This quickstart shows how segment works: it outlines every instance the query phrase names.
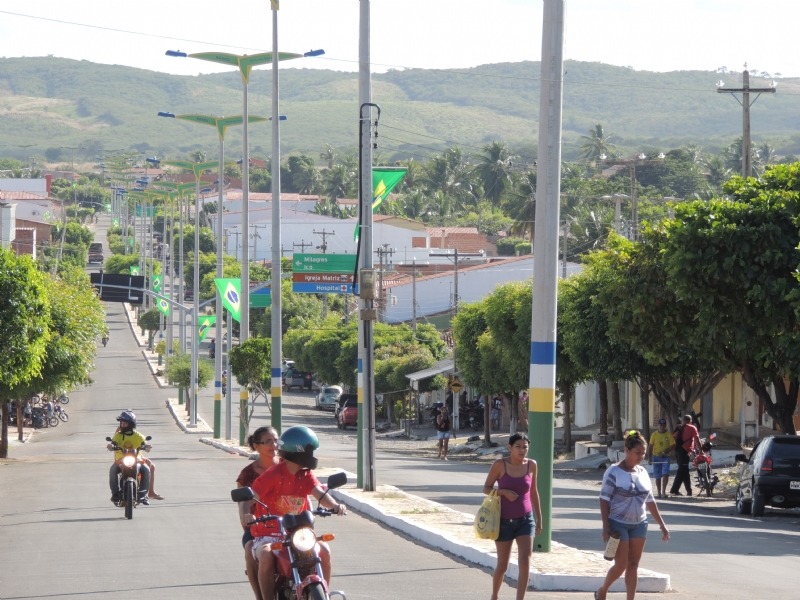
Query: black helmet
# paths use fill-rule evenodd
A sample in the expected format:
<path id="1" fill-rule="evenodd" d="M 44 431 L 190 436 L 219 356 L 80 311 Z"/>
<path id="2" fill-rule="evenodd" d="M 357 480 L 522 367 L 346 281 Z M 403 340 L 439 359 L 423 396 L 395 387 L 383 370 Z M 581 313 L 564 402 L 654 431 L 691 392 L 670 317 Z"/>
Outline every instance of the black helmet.
<path id="1" fill-rule="evenodd" d="M 125 410 L 115 419 L 120 422 L 124 421 L 129 423 L 132 428 L 136 429 L 136 416 L 134 412 L 130 410 Z"/>
<path id="2" fill-rule="evenodd" d="M 287 429 L 281 436 L 279 444 L 279 455 L 286 460 L 300 465 L 309 469 L 315 469 L 318 464 L 318 460 L 314 456 L 314 450 L 319 449 L 319 442 L 317 436 L 310 428 L 303 426 L 294 426 Z"/>

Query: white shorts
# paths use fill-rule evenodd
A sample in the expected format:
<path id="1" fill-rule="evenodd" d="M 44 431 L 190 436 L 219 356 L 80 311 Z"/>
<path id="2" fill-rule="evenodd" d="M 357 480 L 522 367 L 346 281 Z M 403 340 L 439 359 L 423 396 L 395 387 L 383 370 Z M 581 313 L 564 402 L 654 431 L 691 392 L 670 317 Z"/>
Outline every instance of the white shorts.
<path id="1" fill-rule="evenodd" d="M 252 554 L 254 559 L 257 559 L 257 555 L 258 549 L 263 546 L 271 544 L 282 540 L 279 534 L 272 536 L 262 536 L 254 538 L 252 545 Z"/>

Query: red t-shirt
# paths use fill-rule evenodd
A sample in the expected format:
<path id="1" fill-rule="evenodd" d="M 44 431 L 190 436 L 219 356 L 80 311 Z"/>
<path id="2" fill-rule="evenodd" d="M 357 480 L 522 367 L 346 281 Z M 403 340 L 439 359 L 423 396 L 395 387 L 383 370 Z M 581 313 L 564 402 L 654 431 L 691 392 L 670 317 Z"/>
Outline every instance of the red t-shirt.
<path id="1" fill-rule="evenodd" d="M 293 475 L 288 469 L 285 463 L 281 463 L 270 468 L 259 476 L 251 486 L 261 501 L 269 507 L 269 513 L 273 515 L 298 514 L 310 508 L 308 500 L 308 496 L 320 483 L 311 470 L 303 469 Z M 278 523 L 273 521 L 251 525 L 251 534 L 255 537 L 276 535 L 279 531 Z M 268 512 L 257 502 L 254 506 L 254 517 L 260 517 Z"/>
<path id="2" fill-rule="evenodd" d="M 687 454 L 691 452 L 694 448 L 694 439 L 699 436 L 698 429 L 691 423 L 683 425 L 680 431 L 680 439 L 676 440 Z"/>

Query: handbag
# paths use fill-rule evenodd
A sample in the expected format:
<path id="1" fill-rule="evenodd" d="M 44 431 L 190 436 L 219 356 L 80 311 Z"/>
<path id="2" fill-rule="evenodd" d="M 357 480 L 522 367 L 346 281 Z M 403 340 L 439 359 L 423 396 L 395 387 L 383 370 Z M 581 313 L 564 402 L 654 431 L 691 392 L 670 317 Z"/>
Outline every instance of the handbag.
<path id="1" fill-rule="evenodd" d="M 483 501 L 474 519 L 474 529 L 476 537 L 480 539 L 485 539 L 496 540 L 499 534 L 501 512 L 500 499 L 495 488 L 486 497 Z"/>

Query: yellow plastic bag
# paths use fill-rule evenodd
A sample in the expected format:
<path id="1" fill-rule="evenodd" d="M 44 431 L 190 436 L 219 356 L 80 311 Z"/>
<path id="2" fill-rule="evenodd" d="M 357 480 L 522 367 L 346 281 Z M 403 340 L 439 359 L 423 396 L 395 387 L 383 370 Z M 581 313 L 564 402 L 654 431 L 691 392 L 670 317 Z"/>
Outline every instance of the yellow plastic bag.
<path id="1" fill-rule="evenodd" d="M 483 501 L 475 517 L 474 524 L 474 529 L 476 537 L 480 539 L 487 539 L 496 540 L 499 534 L 501 509 L 500 504 L 500 499 L 496 490 L 492 490 Z"/>

